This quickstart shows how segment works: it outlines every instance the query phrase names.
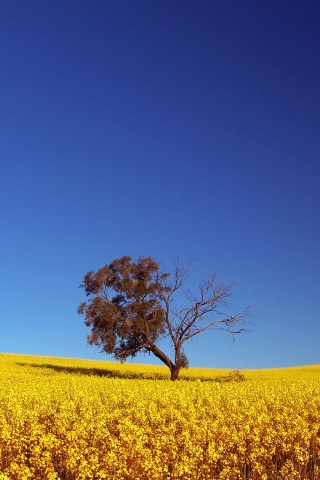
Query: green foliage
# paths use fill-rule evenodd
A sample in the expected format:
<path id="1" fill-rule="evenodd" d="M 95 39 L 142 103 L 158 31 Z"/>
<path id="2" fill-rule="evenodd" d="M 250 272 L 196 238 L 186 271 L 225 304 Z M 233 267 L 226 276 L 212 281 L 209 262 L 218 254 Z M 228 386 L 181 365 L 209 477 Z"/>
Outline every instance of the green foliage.
<path id="1" fill-rule="evenodd" d="M 113 354 L 116 359 L 124 361 L 129 356 L 134 356 L 140 351 L 144 352 L 151 351 L 148 347 L 157 341 L 165 332 L 165 312 L 159 300 L 162 294 L 170 288 L 163 283 L 170 274 L 159 272 L 159 264 L 150 258 L 139 258 L 136 262 L 132 262 L 131 257 L 125 256 L 103 267 L 96 272 L 91 271 L 86 274 L 81 286 L 85 289 L 86 295 L 91 297 L 87 302 L 83 302 L 79 307 L 78 313 L 85 315 L 85 324 L 92 329 L 88 337 L 89 343 L 99 346 L 108 354 Z"/>
<path id="2" fill-rule="evenodd" d="M 180 355 L 180 362 L 181 368 L 189 368 L 189 361 L 185 353 L 183 352 L 181 352 Z"/>
<path id="3" fill-rule="evenodd" d="M 215 381 L 222 383 L 234 381 L 236 382 L 240 382 L 245 381 L 245 376 L 238 370 L 234 370 L 227 375 L 225 376 L 220 376 L 215 378 Z"/>

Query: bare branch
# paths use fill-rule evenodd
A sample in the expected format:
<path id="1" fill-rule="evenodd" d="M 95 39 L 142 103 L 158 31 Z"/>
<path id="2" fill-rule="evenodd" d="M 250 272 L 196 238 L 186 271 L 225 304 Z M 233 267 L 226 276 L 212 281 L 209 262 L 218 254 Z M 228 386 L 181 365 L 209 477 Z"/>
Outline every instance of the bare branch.
<path id="1" fill-rule="evenodd" d="M 198 327 L 193 323 L 188 330 L 184 332 L 180 339 L 182 344 L 186 341 L 195 336 L 205 331 L 214 330 L 220 330 L 225 331 L 233 335 L 241 333 L 251 331 L 247 328 L 238 328 L 240 329 L 232 328 L 242 325 L 246 326 L 250 323 L 244 318 L 250 316 L 251 316 L 250 307 L 249 307 L 242 312 L 234 316 L 229 317 L 220 319 L 214 319 L 207 323 L 202 327 Z M 226 326 L 222 326 L 223 323 Z"/>

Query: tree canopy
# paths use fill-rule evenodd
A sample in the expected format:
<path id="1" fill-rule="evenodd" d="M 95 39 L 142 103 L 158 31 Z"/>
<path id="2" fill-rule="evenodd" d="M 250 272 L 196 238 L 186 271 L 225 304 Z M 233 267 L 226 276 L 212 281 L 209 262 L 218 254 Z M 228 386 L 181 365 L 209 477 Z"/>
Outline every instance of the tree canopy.
<path id="1" fill-rule="evenodd" d="M 184 292 L 185 306 L 178 307 L 175 296 L 182 287 L 190 273 L 191 262 L 184 264 L 178 261 L 172 274 L 161 271 L 159 263 L 150 257 L 140 257 L 134 262 L 130 256 L 124 256 L 96 271 L 90 271 L 85 275 L 81 286 L 90 298 L 79 306 L 78 313 L 85 315 L 85 324 L 92 329 L 88 337 L 88 342 L 99 347 L 107 354 L 112 354 L 116 360 L 124 361 L 140 352 L 153 354 L 163 362 L 170 369 L 172 381 L 177 379 L 181 368 L 188 366 L 188 360 L 183 349 L 184 342 L 203 332 L 210 330 L 223 330 L 233 335 L 246 331 L 246 318 L 250 313 L 250 307 L 234 315 L 226 315 L 227 300 L 230 295 L 233 284 L 226 285 L 217 282 L 217 274 L 210 274 L 205 282 L 204 281 L 195 295 L 188 290 Z M 159 340 L 169 337 L 173 348 L 173 360 L 159 348 Z"/>

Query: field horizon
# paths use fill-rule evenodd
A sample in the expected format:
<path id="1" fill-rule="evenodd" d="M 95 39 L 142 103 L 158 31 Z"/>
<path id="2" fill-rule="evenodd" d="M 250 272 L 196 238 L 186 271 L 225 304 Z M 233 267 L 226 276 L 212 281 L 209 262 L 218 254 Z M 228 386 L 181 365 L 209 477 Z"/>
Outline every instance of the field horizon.
<path id="1" fill-rule="evenodd" d="M 167 366 L 161 364 L 157 365 L 152 364 L 129 361 L 122 363 L 108 358 L 99 360 L 71 357 L 33 354 L 24 354 L 8 352 L 0 352 L 0 356 L 6 356 L 24 359 L 38 361 L 40 365 L 42 361 L 53 362 L 60 362 L 61 366 L 70 364 L 71 367 L 72 362 L 77 362 L 77 369 L 81 363 L 81 367 L 88 369 L 88 371 L 99 369 L 107 371 L 119 372 L 120 376 L 131 371 L 137 373 L 142 374 L 143 370 L 146 370 L 146 375 L 151 374 L 160 373 L 167 374 L 169 379 L 169 370 Z M 280 375 L 280 373 L 287 374 L 297 374 L 308 373 L 313 375 L 318 372 L 320 377 L 320 364 L 285 366 L 266 368 L 252 368 L 248 369 L 236 368 L 232 369 L 228 368 L 202 367 L 195 367 L 191 366 L 187 368 L 182 369 L 180 374 L 179 379 L 188 379 L 199 375 L 203 377 L 207 374 L 209 378 L 219 374 L 224 375 L 233 371 L 241 371 L 244 375 L 249 373 L 249 377 L 255 376 L 261 374 L 265 377 L 267 373 Z"/>

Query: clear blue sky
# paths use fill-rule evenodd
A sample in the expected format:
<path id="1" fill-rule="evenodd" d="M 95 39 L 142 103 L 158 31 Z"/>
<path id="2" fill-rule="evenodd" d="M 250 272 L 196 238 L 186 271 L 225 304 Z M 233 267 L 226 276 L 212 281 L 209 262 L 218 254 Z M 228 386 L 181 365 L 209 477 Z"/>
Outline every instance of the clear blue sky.
<path id="1" fill-rule="evenodd" d="M 221 282 L 237 281 L 230 304 L 231 313 L 254 305 L 253 332 L 237 337 L 235 345 L 226 334 L 205 333 L 185 346 L 192 366 L 239 368 L 262 368 L 319 363 L 320 317 L 319 293 L 320 279 L 320 87 L 320 5 L 318 1 L 157 0 L 87 1 L 71 0 L 39 1 L 10 0 L 2 3 L 0 15 L 0 61 L 1 77 L 0 100 L 0 205 L 1 211 L 0 352 L 6 352 L 102 359 L 110 359 L 85 343 L 88 330 L 76 309 L 85 296 L 79 286 L 86 271 L 96 269 L 123 255 L 155 257 L 169 271 L 175 257 L 195 259 L 192 282 L 195 288 L 209 271 L 218 271 Z M 141 358 L 136 361 L 152 363 L 152 357 Z"/>

